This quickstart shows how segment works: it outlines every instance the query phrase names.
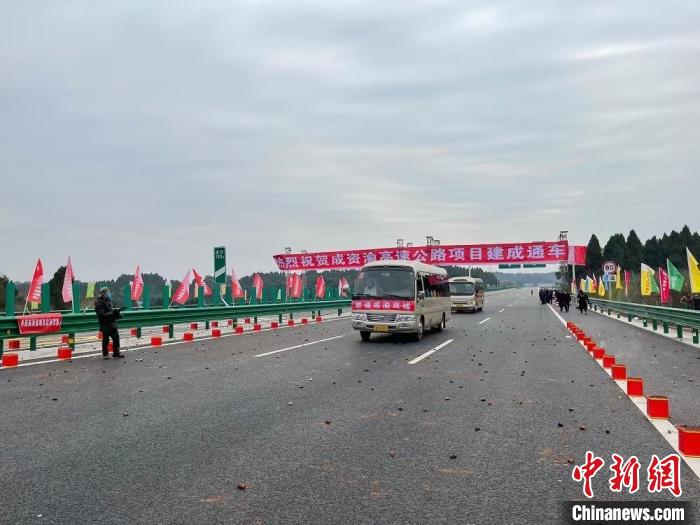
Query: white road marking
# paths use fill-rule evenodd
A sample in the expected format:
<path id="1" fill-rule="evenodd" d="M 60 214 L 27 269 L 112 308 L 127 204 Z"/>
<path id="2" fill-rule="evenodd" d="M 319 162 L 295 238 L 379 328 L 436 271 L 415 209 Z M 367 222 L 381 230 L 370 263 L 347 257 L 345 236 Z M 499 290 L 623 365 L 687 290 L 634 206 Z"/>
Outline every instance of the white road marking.
<path id="1" fill-rule="evenodd" d="M 274 330 L 293 329 L 305 326 L 305 325 L 297 323 L 292 327 L 285 324 L 281 325 L 276 329 L 268 328 L 264 328 L 259 331 L 248 330 L 240 334 L 234 332 L 222 333 L 221 337 L 215 338 L 211 336 L 195 337 L 194 341 L 174 340 L 165 339 L 160 346 L 156 347 L 145 341 L 144 344 L 128 347 L 123 347 L 119 350 L 122 354 L 137 350 L 142 350 L 150 348 L 158 348 L 210 340 L 211 339 L 221 339 L 234 336 L 242 336 L 255 334 Z M 0 367 L 0 371 L 6 370 L 16 369 L 14 368 L 69 361 L 63 359 L 51 358 L 49 359 L 43 359 L 24 361 L 20 360 L 20 363 L 15 367 Z M 74 360 L 84 358 L 101 356 L 101 350 L 87 351 L 72 355 L 70 360 Z M 346 320 L 351 317 L 347 315 L 343 315 L 338 317 L 323 319 L 320 324 L 314 321 L 306 326 L 311 326 L 341 320 Z M 175 335 L 182 335 L 178 331 Z M 142 337 L 146 341 L 148 336 Z"/>
<path id="2" fill-rule="evenodd" d="M 688 457 L 680 452 L 678 444 L 678 433 L 677 429 L 669 420 L 663 419 L 653 419 L 648 416 L 646 412 L 646 399 L 630 396 L 626 393 L 626 381 L 614 381 L 620 389 L 633 403 L 676 452 L 686 463 L 700 480 L 700 458 Z M 548 304 L 549 308 L 565 327 L 567 322 L 556 312 L 552 306 Z M 603 369 L 608 376 L 611 376 L 611 372 L 607 369 Z M 602 368 L 602 360 L 595 360 L 599 364 Z M 579 342 L 583 348 L 585 346 Z"/>
<path id="3" fill-rule="evenodd" d="M 504 312 L 505 308 L 501 308 L 503 309 L 499 310 L 499 314 L 500 313 Z"/>
<path id="4" fill-rule="evenodd" d="M 289 347 L 281 349 L 260 354 L 259 354 L 254 357 L 261 357 L 279 353 L 282 352 L 295 349 L 312 345 L 333 340 L 345 337 L 342 335 L 332 337 L 316 341 L 309 342 Z"/>
<path id="5" fill-rule="evenodd" d="M 492 318 L 488 317 L 485 319 L 484 319 L 478 323 L 480 325 L 490 320 Z"/>
<path id="6" fill-rule="evenodd" d="M 419 356 L 408 363 L 409 364 L 415 364 L 419 362 L 425 358 L 428 357 L 437 351 L 454 341 L 454 339 L 449 339 L 441 344 Z"/>

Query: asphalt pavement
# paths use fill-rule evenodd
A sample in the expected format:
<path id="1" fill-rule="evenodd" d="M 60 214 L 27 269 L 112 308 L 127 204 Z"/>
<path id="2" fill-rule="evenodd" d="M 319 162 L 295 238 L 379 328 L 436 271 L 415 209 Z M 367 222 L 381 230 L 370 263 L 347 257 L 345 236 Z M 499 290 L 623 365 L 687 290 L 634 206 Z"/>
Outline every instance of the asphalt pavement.
<path id="1" fill-rule="evenodd" d="M 644 469 L 652 453 L 663 457 L 674 450 L 605 373 L 569 335 L 556 316 L 525 289 L 488 295 L 483 313 L 454 315 L 447 328 L 416 343 L 404 338 L 375 335 L 365 344 L 345 319 L 253 334 L 130 351 L 122 361 L 94 357 L 0 370 L 0 482 L 2 486 L 1 523 L 557 523 L 564 520 L 563 502 L 584 500 L 580 484 L 572 481 L 571 472 L 589 450 L 609 460 L 611 453 L 639 457 Z M 669 369 L 656 365 L 660 389 L 665 380 L 699 379 L 690 356 L 660 338 L 647 348 L 674 357 Z M 595 500 L 675 500 L 668 492 L 612 493 L 604 471 L 594 479 Z M 598 330 L 611 344 L 626 340 L 624 324 L 588 315 L 583 329 Z M 700 501 L 700 481 L 683 463 L 681 500 Z M 674 402 L 690 424 L 697 424 L 697 403 L 679 398 Z M 432 355 L 415 360 L 440 345 Z M 672 372 L 684 362 L 684 372 Z"/>

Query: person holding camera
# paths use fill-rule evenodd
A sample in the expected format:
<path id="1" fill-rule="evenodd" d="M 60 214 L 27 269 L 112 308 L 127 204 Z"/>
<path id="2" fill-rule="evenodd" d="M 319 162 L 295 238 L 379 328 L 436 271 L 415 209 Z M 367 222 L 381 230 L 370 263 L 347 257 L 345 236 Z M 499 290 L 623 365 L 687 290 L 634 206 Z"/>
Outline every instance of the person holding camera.
<path id="1" fill-rule="evenodd" d="M 95 311 L 98 318 L 99 325 L 102 336 L 102 354 L 104 359 L 108 359 L 109 355 L 108 348 L 109 340 L 111 337 L 113 344 L 113 358 L 122 358 L 125 356 L 120 353 L 120 343 L 117 325 L 117 321 L 121 316 L 121 308 L 113 308 L 112 303 L 112 294 L 108 287 L 102 287 L 99 291 L 98 295 L 95 301 Z"/>

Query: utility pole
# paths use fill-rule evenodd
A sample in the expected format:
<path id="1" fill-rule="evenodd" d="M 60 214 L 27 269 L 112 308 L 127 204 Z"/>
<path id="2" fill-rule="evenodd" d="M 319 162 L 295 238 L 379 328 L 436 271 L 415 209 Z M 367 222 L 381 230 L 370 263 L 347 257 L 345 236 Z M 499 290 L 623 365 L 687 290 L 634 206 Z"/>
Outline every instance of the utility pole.
<path id="1" fill-rule="evenodd" d="M 568 290 L 569 283 L 568 268 L 568 258 L 560 262 L 560 277 L 562 284 L 562 290 L 564 291 Z M 559 232 L 558 241 L 568 241 L 568 230 L 562 230 Z"/>

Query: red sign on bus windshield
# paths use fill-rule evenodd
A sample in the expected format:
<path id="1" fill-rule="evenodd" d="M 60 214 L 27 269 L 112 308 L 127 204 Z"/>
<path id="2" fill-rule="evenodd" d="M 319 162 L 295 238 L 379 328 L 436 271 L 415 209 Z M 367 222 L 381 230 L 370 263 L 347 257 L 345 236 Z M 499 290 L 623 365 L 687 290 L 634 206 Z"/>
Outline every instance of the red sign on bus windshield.
<path id="1" fill-rule="evenodd" d="M 365 299 L 363 300 L 354 300 L 352 303 L 352 307 L 353 311 L 358 310 L 394 310 L 407 311 L 411 312 L 415 311 L 415 301 L 409 301 L 389 299 Z"/>

